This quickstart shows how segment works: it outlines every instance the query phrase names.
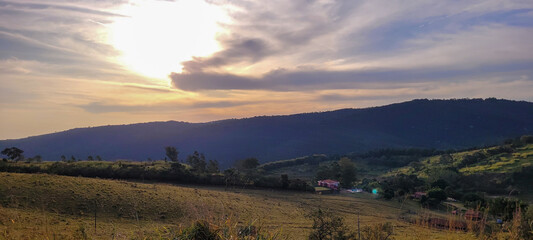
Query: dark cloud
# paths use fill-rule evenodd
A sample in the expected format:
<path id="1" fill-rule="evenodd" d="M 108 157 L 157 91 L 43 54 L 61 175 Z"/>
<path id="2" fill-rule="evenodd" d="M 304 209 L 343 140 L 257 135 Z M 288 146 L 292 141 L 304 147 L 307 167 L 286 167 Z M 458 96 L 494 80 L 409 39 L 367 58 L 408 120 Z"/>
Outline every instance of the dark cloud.
<path id="1" fill-rule="evenodd" d="M 193 60 L 182 63 L 184 73 L 198 73 L 210 68 L 214 68 L 241 63 L 253 64 L 260 61 L 269 56 L 285 55 L 291 52 L 305 47 L 310 42 L 317 38 L 328 34 L 343 26 L 343 22 L 347 20 L 351 9 L 357 6 L 353 1 L 340 1 L 335 4 L 326 4 L 314 1 L 301 0 L 287 2 L 275 8 L 265 7 L 263 3 L 258 3 L 247 1 L 234 1 L 230 4 L 247 11 L 229 11 L 229 16 L 234 20 L 234 24 L 223 25 L 232 35 L 218 38 L 223 50 L 208 57 L 194 57 Z M 217 4 L 217 1 L 208 1 L 213 4 Z"/>
<path id="2" fill-rule="evenodd" d="M 177 88 L 188 91 L 211 90 L 251 89 L 273 90 L 284 91 L 322 89 L 334 89 L 356 87 L 362 84 L 378 81 L 383 82 L 409 79 L 411 74 L 404 72 L 400 74 L 394 71 L 321 71 L 317 70 L 299 71 L 294 72 L 283 70 L 275 70 L 259 78 L 246 77 L 230 74 L 204 73 L 182 73 L 184 74 L 173 73 L 170 75 L 173 85 Z"/>
<path id="3" fill-rule="evenodd" d="M 182 63 L 184 72 L 190 73 L 203 72 L 204 69 L 215 67 L 219 67 L 231 64 L 239 63 L 245 61 L 249 63 L 257 62 L 270 54 L 267 45 L 263 40 L 250 38 L 251 39 L 226 39 L 221 42 L 225 50 L 216 53 L 209 57 L 194 57 L 193 60 Z"/>
<path id="4" fill-rule="evenodd" d="M 184 74 L 172 73 L 170 76 L 173 86 L 186 91 L 248 89 L 253 89 L 283 91 L 313 90 L 328 89 L 373 88 L 396 88 L 404 84 L 422 82 L 437 82 L 442 80 L 451 81 L 456 78 L 464 80 L 470 77 L 494 74 L 504 75 L 508 72 L 519 71 L 527 67 L 533 70 L 533 62 L 528 62 L 504 65 L 484 66 L 473 69 L 425 68 L 421 69 L 374 69 L 339 71 L 315 70 L 290 71 L 282 69 L 272 71 L 258 78 L 241 76 L 230 74 L 208 73 L 182 73 Z M 529 70 L 522 73 L 526 75 L 533 76 L 533 71 Z"/>

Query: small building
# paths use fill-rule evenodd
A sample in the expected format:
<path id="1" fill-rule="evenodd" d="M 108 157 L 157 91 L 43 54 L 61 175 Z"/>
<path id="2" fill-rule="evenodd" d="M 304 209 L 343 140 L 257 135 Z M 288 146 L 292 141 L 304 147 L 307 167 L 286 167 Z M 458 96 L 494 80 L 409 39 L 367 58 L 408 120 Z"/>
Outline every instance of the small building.
<path id="1" fill-rule="evenodd" d="M 363 189 L 359 188 L 353 188 L 355 189 L 351 189 L 347 190 L 347 192 L 352 193 L 362 193 L 363 191 Z"/>
<path id="2" fill-rule="evenodd" d="M 334 180 L 327 179 L 325 180 L 319 180 L 318 182 L 318 186 L 326 187 L 331 189 L 338 190 L 339 190 L 339 182 Z"/>
<path id="3" fill-rule="evenodd" d="M 415 199 L 421 199 L 422 197 L 427 195 L 427 193 L 423 192 L 416 192 L 410 196 Z"/>

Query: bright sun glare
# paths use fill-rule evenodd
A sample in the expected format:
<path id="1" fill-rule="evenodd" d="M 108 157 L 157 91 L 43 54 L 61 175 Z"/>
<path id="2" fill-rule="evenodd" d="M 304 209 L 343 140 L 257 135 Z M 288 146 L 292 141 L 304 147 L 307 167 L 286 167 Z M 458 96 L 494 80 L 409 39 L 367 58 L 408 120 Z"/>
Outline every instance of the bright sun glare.
<path id="1" fill-rule="evenodd" d="M 181 62 L 190 60 L 192 56 L 205 56 L 217 51 L 220 47 L 215 39 L 217 32 L 221 31 L 217 23 L 223 20 L 225 15 L 222 10 L 203 1 L 195 0 L 181 0 L 176 2 L 160 1 L 136 1 L 122 9 L 121 13 L 128 16 L 117 20 L 110 26 L 110 43 L 123 54 L 117 60 L 133 71 L 146 76 L 164 79 L 172 72 L 181 72 Z"/>

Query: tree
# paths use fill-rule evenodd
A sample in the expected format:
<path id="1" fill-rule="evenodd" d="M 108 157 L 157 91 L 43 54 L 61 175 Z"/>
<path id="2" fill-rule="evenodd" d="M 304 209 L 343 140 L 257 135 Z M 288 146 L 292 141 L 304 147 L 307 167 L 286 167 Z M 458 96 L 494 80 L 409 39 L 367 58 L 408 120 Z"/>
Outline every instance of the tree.
<path id="1" fill-rule="evenodd" d="M 61 161 L 63 162 L 67 162 L 66 156 L 65 155 L 61 155 Z"/>
<path id="2" fill-rule="evenodd" d="M 341 168 L 338 162 L 334 161 L 328 166 L 320 166 L 316 174 L 316 180 L 322 180 L 326 179 L 339 180 L 341 179 Z"/>
<path id="3" fill-rule="evenodd" d="M 42 162 L 42 158 L 41 155 L 37 155 L 33 157 L 33 160 L 36 162 Z"/>
<path id="4" fill-rule="evenodd" d="M 285 189 L 289 186 L 289 182 L 288 175 L 286 174 L 282 174 L 280 179 L 280 183 L 282 188 Z"/>
<path id="5" fill-rule="evenodd" d="M 435 188 L 446 189 L 447 185 L 448 187 L 449 185 L 446 181 L 442 179 L 438 179 L 438 180 L 432 183 L 431 182 L 431 187 Z"/>
<path id="6" fill-rule="evenodd" d="M 454 159 L 453 158 L 450 154 L 447 153 L 442 155 L 439 158 L 439 163 L 442 164 L 446 164 L 453 163 Z"/>
<path id="7" fill-rule="evenodd" d="M 87 160 L 89 161 L 93 161 L 94 160 L 92 156 L 88 156 Z"/>
<path id="8" fill-rule="evenodd" d="M 234 168 L 231 168 L 224 171 L 224 176 L 225 186 L 226 184 L 225 191 L 230 185 L 234 186 L 236 184 L 239 177 L 239 175 L 238 171 Z"/>
<path id="9" fill-rule="evenodd" d="M 235 164 L 234 164 L 237 169 L 242 170 L 248 170 L 255 169 L 258 165 L 259 167 L 259 160 L 256 158 L 251 157 L 253 158 L 248 158 L 241 160 L 236 161 Z"/>
<path id="10" fill-rule="evenodd" d="M 192 167 L 193 171 L 195 171 L 199 173 L 204 173 L 206 170 L 206 165 L 207 165 L 204 154 L 201 154 L 197 151 L 193 151 L 195 152 L 191 155 L 187 156 L 187 163 Z"/>
<path id="11" fill-rule="evenodd" d="M 219 171 L 219 164 L 217 160 L 209 160 L 209 161 L 207 165 L 207 172 L 210 173 L 218 173 Z"/>
<path id="12" fill-rule="evenodd" d="M 6 148 L 0 153 L 4 155 L 5 155 L 12 160 L 18 161 L 23 159 L 23 155 L 22 154 L 24 151 L 20 149 L 15 147 L 10 147 L 12 148 Z"/>
<path id="13" fill-rule="evenodd" d="M 515 213 L 517 212 L 518 208 L 525 209 L 527 208 L 527 204 L 517 199 L 513 199 L 501 197 L 497 197 L 499 198 L 492 199 L 488 201 L 489 213 L 495 217 L 502 218 L 503 221 L 509 221 L 513 219 Z"/>
<path id="14" fill-rule="evenodd" d="M 463 196 L 462 200 L 464 203 L 465 207 L 475 208 L 479 208 L 480 206 L 484 206 L 486 202 L 483 196 L 478 195 L 480 194 L 474 193 L 467 193 Z"/>
<path id="15" fill-rule="evenodd" d="M 166 156 L 173 162 L 177 162 L 178 160 L 178 156 L 179 152 L 177 151 L 175 147 L 170 146 L 166 146 L 168 147 L 165 147 Z"/>
<path id="16" fill-rule="evenodd" d="M 355 165 L 349 158 L 345 157 L 344 157 L 339 160 L 339 165 L 341 170 L 340 185 L 345 188 L 350 188 L 352 187 L 352 183 L 356 180 L 356 170 Z"/>
<path id="17" fill-rule="evenodd" d="M 319 209 L 307 215 L 313 222 L 312 230 L 309 236 L 309 240 L 324 240 L 328 239 L 335 240 L 343 240 L 352 239 L 355 237 L 353 233 L 349 232 L 348 228 L 344 225 L 344 219 L 336 215 L 330 211 L 326 211 L 321 209 Z"/>
<path id="18" fill-rule="evenodd" d="M 97 162 L 98 161 L 102 161 L 102 159 L 98 154 L 96 157 Z"/>
<path id="19" fill-rule="evenodd" d="M 428 204 L 431 206 L 436 206 L 442 202 L 443 201 L 447 199 L 447 195 L 446 195 L 445 191 L 439 188 L 434 188 L 429 190 L 427 195 L 428 197 Z"/>

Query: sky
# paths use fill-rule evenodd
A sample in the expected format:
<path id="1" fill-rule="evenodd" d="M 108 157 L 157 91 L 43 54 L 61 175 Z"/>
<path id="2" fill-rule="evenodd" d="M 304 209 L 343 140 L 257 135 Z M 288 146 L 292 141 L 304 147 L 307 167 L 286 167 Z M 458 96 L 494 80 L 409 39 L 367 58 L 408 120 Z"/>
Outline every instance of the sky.
<path id="1" fill-rule="evenodd" d="M 384 105 L 414 99 L 485 98 L 492 97 L 518 100 L 533 101 L 533 1 L 498 0 L 468 1 L 427 1 L 361 0 L 331 1 L 295 0 L 289 1 L 145 0 L 33 0 L 0 0 L 0 139 L 18 138 L 66 130 L 71 128 L 170 120 L 199 122 L 264 115 L 276 115 Z"/>

